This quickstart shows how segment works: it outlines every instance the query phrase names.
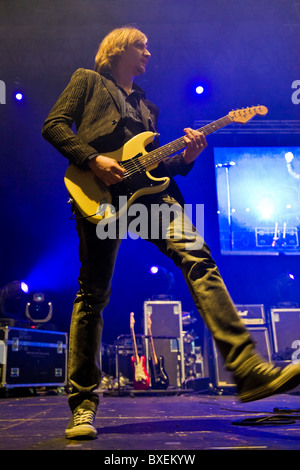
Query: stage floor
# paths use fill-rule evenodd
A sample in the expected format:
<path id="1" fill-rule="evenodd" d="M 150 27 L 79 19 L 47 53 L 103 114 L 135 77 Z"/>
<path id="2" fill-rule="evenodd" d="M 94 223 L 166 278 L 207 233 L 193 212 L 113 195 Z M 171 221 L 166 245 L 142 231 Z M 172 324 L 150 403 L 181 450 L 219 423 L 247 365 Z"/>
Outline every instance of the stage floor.
<path id="1" fill-rule="evenodd" d="M 175 395 L 158 396 L 140 395 L 114 396 L 100 395 L 100 404 L 96 420 L 98 435 L 97 440 L 81 441 L 65 439 L 64 432 L 70 416 L 67 401 L 67 395 L 57 395 L 41 394 L 25 397 L 1 398 L 0 403 L 0 450 L 103 450 L 99 454 L 103 459 L 123 455 L 130 455 L 130 451 L 145 450 L 158 455 L 160 450 L 172 454 L 180 451 L 191 451 L 224 449 L 277 450 L 300 450 L 300 418 L 292 424 L 258 426 L 234 425 L 234 420 L 274 415 L 274 407 L 294 409 L 300 409 L 300 396 L 296 394 L 285 394 L 242 405 L 234 395 L 205 395 L 197 393 L 182 393 Z M 148 453 L 143 453 L 145 460 Z"/>

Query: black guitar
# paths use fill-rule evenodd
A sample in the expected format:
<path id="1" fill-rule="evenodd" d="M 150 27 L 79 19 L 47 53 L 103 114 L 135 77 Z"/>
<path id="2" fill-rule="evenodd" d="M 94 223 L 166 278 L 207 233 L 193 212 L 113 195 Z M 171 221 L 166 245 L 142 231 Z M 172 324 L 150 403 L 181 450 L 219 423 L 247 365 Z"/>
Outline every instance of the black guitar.
<path id="1" fill-rule="evenodd" d="M 167 389 L 169 385 L 169 379 L 164 367 L 164 359 L 162 355 L 158 358 L 155 351 L 153 338 L 151 328 L 152 321 L 151 320 L 151 313 L 149 313 L 147 318 L 148 322 L 148 335 L 150 339 L 151 355 L 149 359 L 149 364 L 151 376 L 151 387 L 154 389 Z"/>

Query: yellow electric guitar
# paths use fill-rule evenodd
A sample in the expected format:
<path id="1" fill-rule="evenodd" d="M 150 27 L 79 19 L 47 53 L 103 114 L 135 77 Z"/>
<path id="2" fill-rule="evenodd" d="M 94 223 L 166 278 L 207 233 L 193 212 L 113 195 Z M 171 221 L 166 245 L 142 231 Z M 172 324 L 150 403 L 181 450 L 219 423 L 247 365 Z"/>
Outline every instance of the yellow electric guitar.
<path id="1" fill-rule="evenodd" d="M 162 192 L 168 187 L 170 181 L 169 177 L 155 178 L 150 172 L 164 159 L 185 148 L 186 144 L 183 137 L 149 152 L 145 149 L 153 140 L 157 134 L 147 131 L 134 137 L 118 150 L 104 155 L 113 158 L 126 170 L 122 182 L 107 187 L 91 170 L 83 170 L 72 164 L 68 167 L 65 176 L 65 184 L 71 197 L 75 202 L 82 215 L 95 224 L 101 221 L 107 223 L 117 220 L 140 196 Z M 206 136 L 234 122 L 244 124 L 256 115 L 265 115 L 269 110 L 264 106 L 255 106 L 229 112 L 226 116 L 208 124 L 198 130 Z"/>

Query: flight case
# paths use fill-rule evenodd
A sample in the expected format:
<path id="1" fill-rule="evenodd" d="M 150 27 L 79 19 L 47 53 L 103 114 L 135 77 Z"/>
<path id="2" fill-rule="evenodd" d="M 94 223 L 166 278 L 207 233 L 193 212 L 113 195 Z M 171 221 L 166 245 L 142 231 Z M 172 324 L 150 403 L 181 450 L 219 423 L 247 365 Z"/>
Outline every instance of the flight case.
<path id="1" fill-rule="evenodd" d="M 65 386 L 67 383 L 67 333 L 26 328 L 18 328 L 6 326 L 0 328 L 0 387 L 4 388 L 50 386 Z"/>

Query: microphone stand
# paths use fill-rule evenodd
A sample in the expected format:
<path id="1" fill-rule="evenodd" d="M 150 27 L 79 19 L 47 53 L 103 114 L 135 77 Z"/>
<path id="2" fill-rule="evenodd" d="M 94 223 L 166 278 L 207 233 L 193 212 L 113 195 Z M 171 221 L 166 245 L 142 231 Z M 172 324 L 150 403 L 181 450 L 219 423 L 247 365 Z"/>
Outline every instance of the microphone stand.
<path id="1" fill-rule="evenodd" d="M 232 224 L 231 205 L 230 188 L 229 173 L 229 169 L 233 166 L 235 166 L 235 162 L 231 162 L 227 163 L 220 163 L 215 166 L 218 168 L 225 168 L 226 174 L 226 184 L 227 204 L 228 217 L 229 237 L 229 243 L 230 251 L 233 251 L 233 241 Z"/>

